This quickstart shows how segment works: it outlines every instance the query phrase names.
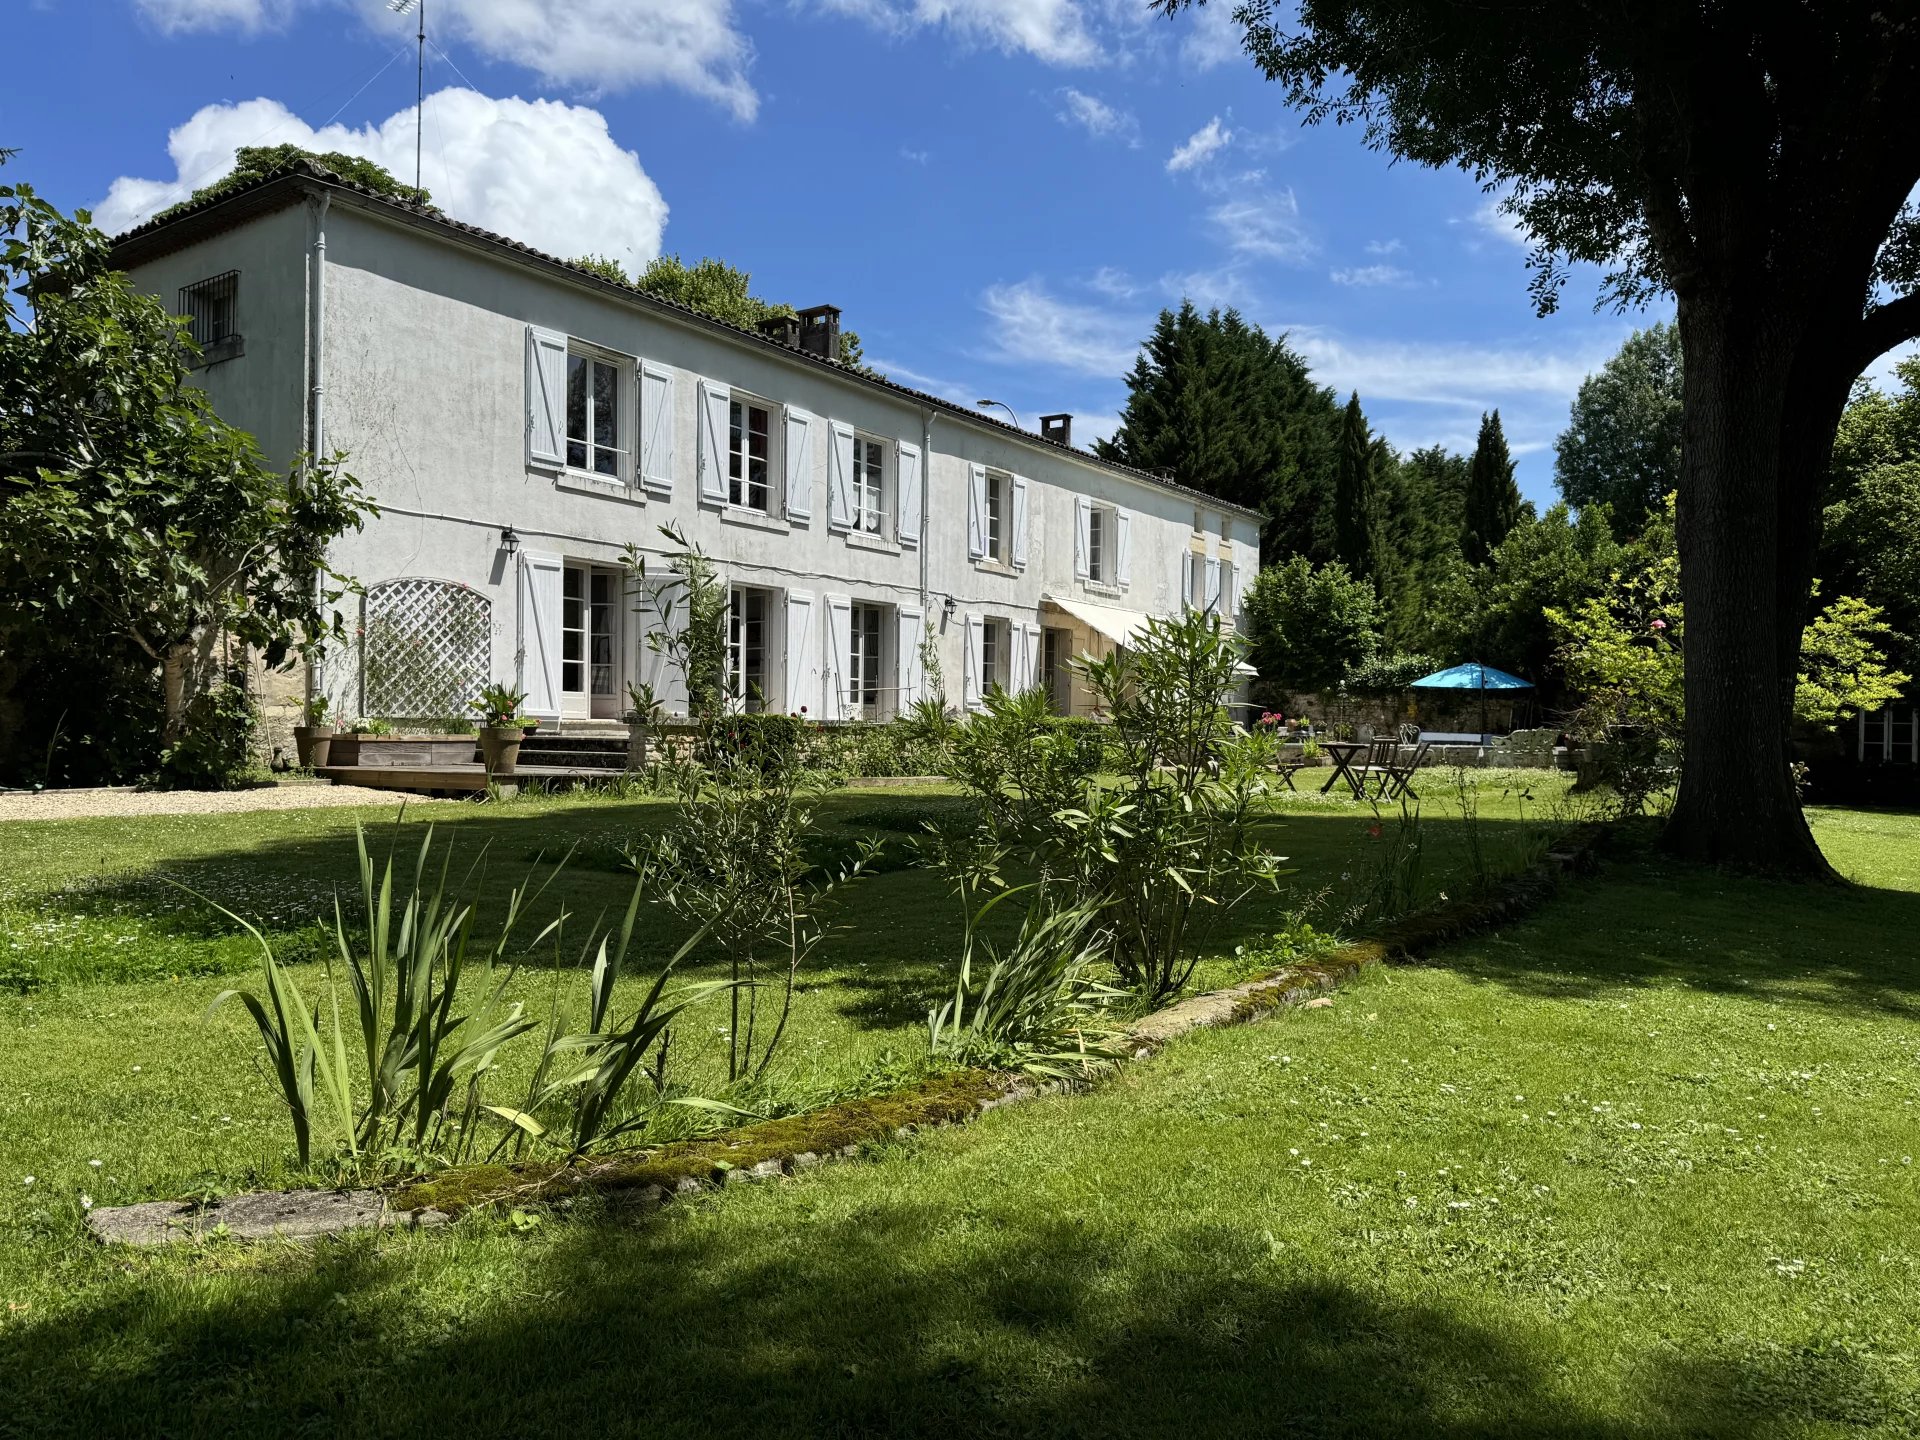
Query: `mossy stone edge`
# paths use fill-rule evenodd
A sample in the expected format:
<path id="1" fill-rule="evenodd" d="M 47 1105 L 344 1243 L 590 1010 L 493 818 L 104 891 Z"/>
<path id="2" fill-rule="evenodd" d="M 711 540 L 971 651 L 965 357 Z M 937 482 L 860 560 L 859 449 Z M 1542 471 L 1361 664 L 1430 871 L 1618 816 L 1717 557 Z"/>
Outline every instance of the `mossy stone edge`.
<path id="1" fill-rule="evenodd" d="M 587 1192 L 618 1203 L 648 1207 L 724 1186 L 773 1179 L 838 1158 L 855 1158 L 865 1150 L 923 1128 L 964 1123 L 992 1109 L 1047 1093 L 1086 1088 L 1089 1082 L 1037 1082 L 1027 1077 L 975 1069 L 936 1077 L 909 1088 L 739 1128 L 707 1138 L 583 1160 L 470 1166 L 396 1184 L 386 1195 L 387 1210 L 425 1224 L 482 1207 L 555 1203 Z M 1178 1002 L 1138 1021 L 1128 1031 L 1135 1058 L 1145 1058 L 1173 1039 L 1199 1028 L 1245 1023 L 1326 994 L 1375 964 L 1416 962 L 1429 950 L 1512 921 L 1550 899 L 1566 874 L 1588 868 L 1604 830 L 1590 824 L 1561 837 L 1543 862 L 1502 882 L 1483 896 L 1444 904 L 1404 917 L 1373 938 L 1343 945 L 1321 956 L 1224 989 Z"/>

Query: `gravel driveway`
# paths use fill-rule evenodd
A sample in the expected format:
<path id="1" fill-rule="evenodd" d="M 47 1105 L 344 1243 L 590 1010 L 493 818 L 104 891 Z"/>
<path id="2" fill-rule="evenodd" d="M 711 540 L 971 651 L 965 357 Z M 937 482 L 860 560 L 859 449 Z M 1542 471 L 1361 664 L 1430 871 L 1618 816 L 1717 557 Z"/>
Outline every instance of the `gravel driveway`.
<path id="1" fill-rule="evenodd" d="M 57 790 L 34 793 L 0 793 L 0 821 L 187 814 L 213 814 L 351 806 L 390 806 L 397 809 L 403 800 L 414 806 L 422 802 L 423 797 L 364 787 L 308 783 L 298 783 L 224 792 L 138 792 L 128 787 Z"/>

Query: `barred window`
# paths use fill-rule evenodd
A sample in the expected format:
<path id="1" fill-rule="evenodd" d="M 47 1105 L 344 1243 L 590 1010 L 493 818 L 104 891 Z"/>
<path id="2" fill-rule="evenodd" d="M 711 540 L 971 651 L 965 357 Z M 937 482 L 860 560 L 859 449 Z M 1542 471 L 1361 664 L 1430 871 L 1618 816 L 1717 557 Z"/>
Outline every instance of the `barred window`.
<path id="1" fill-rule="evenodd" d="M 236 321 L 237 304 L 238 270 L 233 270 L 189 285 L 179 292 L 179 312 L 189 320 L 191 338 L 202 350 L 239 333 Z"/>

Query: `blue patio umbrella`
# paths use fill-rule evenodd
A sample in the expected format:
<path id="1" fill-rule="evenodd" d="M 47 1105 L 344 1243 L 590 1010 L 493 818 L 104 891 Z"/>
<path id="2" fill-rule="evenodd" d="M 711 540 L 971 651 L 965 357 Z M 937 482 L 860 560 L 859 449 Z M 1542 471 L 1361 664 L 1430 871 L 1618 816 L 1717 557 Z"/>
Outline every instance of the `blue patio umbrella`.
<path id="1" fill-rule="evenodd" d="M 1468 662 L 1434 673 L 1412 682 L 1409 688 L 1447 690 L 1478 691 L 1481 698 L 1481 735 L 1486 735 L 1486 695 L 1488 691 L 1510 691 L 1534 688 L 1530 682 L 1480 662 Z"/>

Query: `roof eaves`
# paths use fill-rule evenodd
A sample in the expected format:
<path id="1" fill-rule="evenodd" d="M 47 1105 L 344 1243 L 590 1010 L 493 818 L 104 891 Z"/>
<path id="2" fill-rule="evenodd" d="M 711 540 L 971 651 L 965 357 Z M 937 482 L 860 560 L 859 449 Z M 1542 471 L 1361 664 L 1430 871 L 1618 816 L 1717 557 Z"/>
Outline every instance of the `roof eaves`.
<path id="1" fill-rule="evenodd" d="M 811 366 L 834 376 L 910 398 L 991 433 L 998 433 L 1045 453 L 1062 453 L 1090 466 L 1260 521 L 1260 512 L 1156 474 L 1104 458 L 1090 451 L 1053 442 L 939 396 L 806 353 L 629 284 L 623 284 L 498 233 L 451 218 L 436 208 L 394 199 L 305 160 L 296 160 L 237 190 L 143 224 L 113 238 L 115 264 L 139 263 L 178 247 L 158 238 L 178 229 L 180 243 L 189 243 L 291 202 L 300 193 L 322 190 L 339 192 L 411 224 L 455 234 L 660 314 L 765 349 L 786 362 Z"/>

